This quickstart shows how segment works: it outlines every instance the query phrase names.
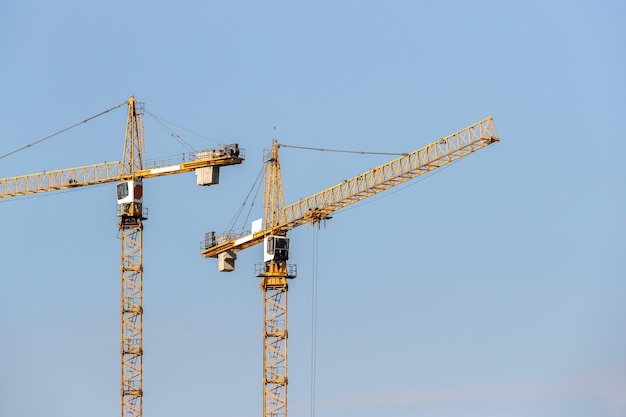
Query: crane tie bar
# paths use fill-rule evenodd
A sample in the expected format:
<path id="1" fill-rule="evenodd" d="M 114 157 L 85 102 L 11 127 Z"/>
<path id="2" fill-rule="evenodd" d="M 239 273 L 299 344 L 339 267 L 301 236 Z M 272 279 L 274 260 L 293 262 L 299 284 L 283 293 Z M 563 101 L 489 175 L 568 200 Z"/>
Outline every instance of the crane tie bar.
<path id="1" fill-rule="evenodd" d="M 71 129 L 87 122 L 98 117 L 118 108 L 128 103 L 128 100 L 122 103 L 88 118 L 82 121 L 54 133 L 17 149 L 5 154 L 0 156 L 0 160 L 1 159 L 40 143 L 55 136 Z"/>
<path id="2" fill-rule="evenodd" d="M 351 153 L 360 154 L 386 155 L 399 156 L 405 156 L 409 153 L 402 153 L 380 152 L 354 151 L 350 150 L 338 150 L 334 149 L 316 148 L 300 146 L 281 144 L 279 144 L 279 147 L 286 147 L 307 150 L 311 150 L 331 152 Z"/>

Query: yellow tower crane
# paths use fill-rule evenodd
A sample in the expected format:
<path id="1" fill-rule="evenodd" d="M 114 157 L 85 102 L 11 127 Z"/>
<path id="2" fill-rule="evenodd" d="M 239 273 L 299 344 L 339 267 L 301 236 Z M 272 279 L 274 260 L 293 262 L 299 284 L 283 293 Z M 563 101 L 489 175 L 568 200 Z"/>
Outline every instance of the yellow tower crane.
<path id="1" fill-rule="evenodd" d="M 93 185 L 116 182 L 121 249 L 121 349 L 121 417 L 142 417 L 143 382 L 142 377 L 143 342 L 143 299 L 142 295 L 143 269 L 142 259 L 143 221 L 147 219 L 147 212 L 143 205 L 143 179 L 195 171 L 198 185 L 211 185 L 219 183 L 219 167 L 240 164 L 244 161 L 243 151 L 235 144 L 226 145 L 218 149 L 205 150 L 185 155 L 175 160 L 169 160 L 167 164 L 157 162 L 149 166 L 143 159 L 144 148 L 143 129 L 143 105 L 131 97 L 127 102 L 128 113 L 122 161 L 104 163 L 0 179 L 0 198 L 7 198 Z"/>
<path id="2" fill-rule="evenodd" d="M 251 233 L 244 235 L 231 234 L 216 236 L 214 232 L 206 233 L 205 248 L 201 253 L 206 257 L 218 258 L 218 269 L 223 272 L 234 271 L 237 252 L 263 242 L 264 246 L 264 263 L 255 266 L 255 275 L 261 278 L 261 289 L 264 294 L 263 365 L 263 417 L 287 417 L 287 307 L 288 279 L 295 277 L 296 269 L 294 265 L 288 265 L 289 249 L 288 231 L 303 224 L 315 224 L 328 219 L 333 212 L 455 161 L 500 140 L 491 116 L 483 120 L 423 147 L 292 204 L 284 206 L 278 142 L 274 139 L 271 151 L 265 161 L 264 226 L 254 221 Z"/>

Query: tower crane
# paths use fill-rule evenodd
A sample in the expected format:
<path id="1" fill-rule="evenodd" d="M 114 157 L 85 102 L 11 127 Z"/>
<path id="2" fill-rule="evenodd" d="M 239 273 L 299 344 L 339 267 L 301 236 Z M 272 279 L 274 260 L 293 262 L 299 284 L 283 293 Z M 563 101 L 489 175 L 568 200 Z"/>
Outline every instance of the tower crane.
<path id="1" fill-rule="evenodd" d="M 296 265 L 288 265 L 289 253 L 289 240 L 287 232 L 303 224 L 317 224 L 328 219 L 333 212 L 448 164 L 500 140 L 491 116 L 483 120 L 423 147 L 292 204 L 285 206 L 283 193 L 279 154 L 280 144 L 274 139 L 271 149 L 265 160 L 264 183 L 264 224 L 259 221 L 254 222 L 250 233 L 243 235 L 228 234 L 217 236 L 214 231 L 205 234 L 205 247 L 201 255 L 218 259 L 218 269 L 222 272 L 234 271 L 237 252 L 263 242 L 264 262 L 255 266 L 255 275 L 261 278 L 260 286 L 264 295 L 263 362 L 263 417 L 287 417 L 287 304 L 288 280 L 296 276 Z"/>
<path id="2" fill-rule="evenodd" d="M 200 151 L 171 160 L 150 164 L 143 160 L 144 149 L 143 124 L 143 103 L 137 103 L 132 95 L 127 102 L 128 113 L 122 161 L 110 162 L 5 178 L 0 179 L 0 198 L 7 198 L 114 182 L 118 183 L 116 187 L 121 247 L 121 302 L 120 306 L 121 316 L 121 417 L 142 417 L 143 382 L 142 378 L 143 340 L 143 298 L 142 294 L 143 272 L 143 223 L 147 218 L 147 211 L 143 206 L 143 179 L 190 172 L 195 172 L 198 185 L 213 185 L 219 183 L 219 167 L 241 164 L 244 159 L 243 150 L 236 144 L 226 145 L 220 148 Z"/>

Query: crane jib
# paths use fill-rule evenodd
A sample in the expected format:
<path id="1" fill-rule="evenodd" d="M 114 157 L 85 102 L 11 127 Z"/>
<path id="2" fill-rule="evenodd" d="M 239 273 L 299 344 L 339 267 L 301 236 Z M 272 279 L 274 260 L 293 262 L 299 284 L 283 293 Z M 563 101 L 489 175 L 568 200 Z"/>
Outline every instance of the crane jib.
<path id="1" fill-rule="evenodd" d="M 317 223 L 329 217 L 333 212 L 448 164 L 500 140 L 491 116 L 483 120 L 412 152 L 376 167 L 311 196 L 284 207 L 282 211 L 281 222 L 270 230 L 264 230 L 258 233 L 239 236 L 231 234 L 218 238 L 201 252 L 206 257 L 214 257 L 228 250 L 241 250 L 262 242 L 264 238 L 278 230 L 285 232 L 303 224 Z"/>
<path id="2" fill-rule="evenodd" d="M 134 178 L 151 178 L 194 171 L 202 168 L 216 166 L 216 167 L 240 164 L 244 161 L 243 150 L 239 149 L 233 151 L 233 145 L 228 145 L 221 149 L 200 151 L 176 156 L 166 160 L 150 161 L 144 161 L 142 165 L 146 167 L 131 174 L 125 173 L 122 162 L 116 161 L 77 167 L 55 170 L 0 179 L 0 198 L 8 198 L 44 192 L 130 180 Z"/>

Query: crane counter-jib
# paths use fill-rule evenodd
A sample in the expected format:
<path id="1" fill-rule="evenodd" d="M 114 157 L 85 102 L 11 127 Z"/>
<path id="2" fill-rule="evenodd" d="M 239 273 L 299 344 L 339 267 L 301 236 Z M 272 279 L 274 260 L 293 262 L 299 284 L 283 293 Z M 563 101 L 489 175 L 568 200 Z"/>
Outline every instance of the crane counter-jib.
<path id="1" fill-rule="evenodd" d="M 251 234 L 240 236 L 231 235 L 216 237 L 201 253 L 206 257 L 214 257 L 229 250 L 242 250 L 262 242 L 264 238 L 277 231 L 285 232 L 303 224 L 319 222 L 338 210 L 345 207 L 450 163 L 487 146 L 499 140 L 492 117 L 483 120 L 412 152 L 369 170 L 334 186 L 282 208 L 282 222 L 271 230 L 267 229 Z"/>

